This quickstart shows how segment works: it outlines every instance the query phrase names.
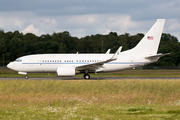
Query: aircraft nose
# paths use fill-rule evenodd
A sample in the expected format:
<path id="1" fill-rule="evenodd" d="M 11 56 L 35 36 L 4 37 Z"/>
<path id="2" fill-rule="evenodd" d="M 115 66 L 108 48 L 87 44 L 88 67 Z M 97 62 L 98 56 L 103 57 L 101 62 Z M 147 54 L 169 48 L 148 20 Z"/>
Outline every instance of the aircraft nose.
<path id="1" fill-rule="evenodd" d="M 10 69 L 14 68 L 13 67 L 13 63 L 11 62 L 6 66 Z"/>

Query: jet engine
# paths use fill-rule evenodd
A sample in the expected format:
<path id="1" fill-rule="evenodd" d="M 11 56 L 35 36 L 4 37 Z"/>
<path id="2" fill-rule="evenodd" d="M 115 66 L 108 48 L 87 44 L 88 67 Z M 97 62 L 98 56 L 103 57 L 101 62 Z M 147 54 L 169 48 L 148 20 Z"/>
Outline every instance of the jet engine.
<path id="1" fill-rule="evenodd" d="M 76 72 L 75 73 L 75 68 L 73 67 L 60 67 L 58 68 L 57 69 L 57 76 L 61 76 L 65 77 L 66 76 L 75 76 Z"/>

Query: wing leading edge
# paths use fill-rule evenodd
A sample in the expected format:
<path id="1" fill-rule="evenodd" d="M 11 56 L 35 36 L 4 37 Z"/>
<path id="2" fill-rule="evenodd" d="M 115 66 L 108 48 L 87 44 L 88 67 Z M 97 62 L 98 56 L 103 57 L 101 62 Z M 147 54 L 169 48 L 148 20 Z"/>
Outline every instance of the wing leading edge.
<path id="1" fill-rule="evenodd" d="M 106 63 L 113 61 L 117 59 L 122 49 L 122 47 L 121 45 L 111 59 L 106 60 L 101 62 L 91 63 L 93 64 L 88 64 L 80 66 L 78 66 L 77 65 L 76 70 L 97 70 L 101 68 L 103 64 L 104 65 Z"/>

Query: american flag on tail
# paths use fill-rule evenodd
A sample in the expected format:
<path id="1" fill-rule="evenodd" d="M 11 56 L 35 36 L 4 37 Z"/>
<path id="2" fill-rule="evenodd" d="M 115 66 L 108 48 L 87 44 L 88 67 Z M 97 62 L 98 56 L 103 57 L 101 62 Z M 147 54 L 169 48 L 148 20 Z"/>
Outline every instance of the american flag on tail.
<path id="1" fill-rule="evenodd" d="M 147 40 L 153 40 L 153 36 L 147 36 Z"/>

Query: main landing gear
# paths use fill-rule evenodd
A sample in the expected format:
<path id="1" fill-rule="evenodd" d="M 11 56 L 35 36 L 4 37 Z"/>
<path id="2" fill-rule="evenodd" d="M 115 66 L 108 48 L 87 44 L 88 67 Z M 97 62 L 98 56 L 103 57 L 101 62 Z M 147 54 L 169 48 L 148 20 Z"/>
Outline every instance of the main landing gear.
<path id="1" fill-rule="evenodd" d="M 25 79 L 28 79 L 30 77 L 27 75 L 26 74 Z"/>
<path id="2" fill-rule="evenodd" d="M 90 75 L 86 73 L 83 75 L 84 79 L 90 79 Z"/>

